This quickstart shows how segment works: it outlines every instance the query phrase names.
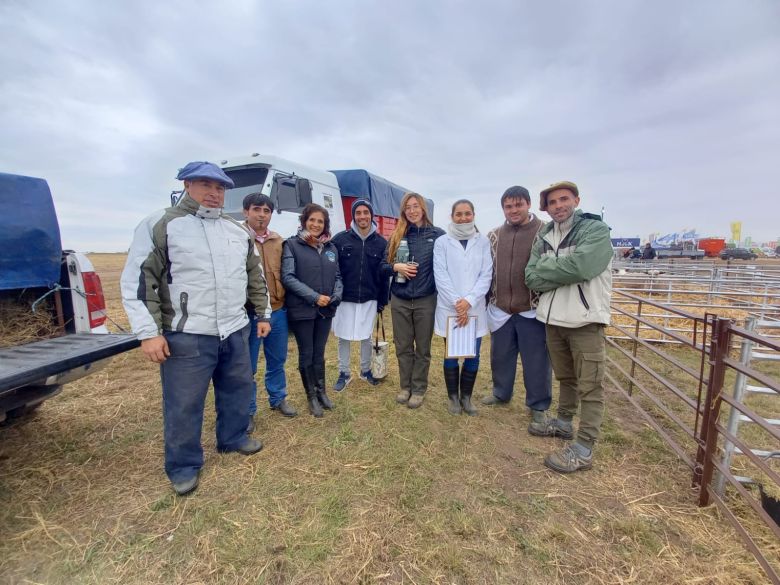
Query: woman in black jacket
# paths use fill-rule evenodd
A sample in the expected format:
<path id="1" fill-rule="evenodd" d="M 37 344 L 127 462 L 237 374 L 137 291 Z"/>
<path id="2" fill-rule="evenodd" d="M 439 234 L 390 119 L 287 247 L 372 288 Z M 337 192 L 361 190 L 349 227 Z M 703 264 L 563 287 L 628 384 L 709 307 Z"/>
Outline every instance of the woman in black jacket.
<path id="1" fill-rule="evenodd" d="M 435 240 L 446 232 L 434 226 L 429 217 L 425 199 L 417 193 L 406 193 L 401 202 L 401 210 L 397 224 L 389 239 L 387 261 L 385 268 L 387 275 L 392 271 L 393 278 L 391 289 L 391 311 L 394 341 L 399 366 L 400 390 L 395 401 L 416 409 L 422 404 L 427 385 L 431 355 L 430 351 L 437 298 L 433 267 L 433 249 Z"/>
<path id="2" fill-rule="evenodd" d="M 299 370 L 311 413 L 315 417 L 323 417 L 323 408 L 331 409 L 333 405 L 326 393 L 324 354 L 333 316 L 342 297 L 342 285 L 336 248 L 330 241 L 330 224 L 327 209 L 313 203 L 305 206 L 300 218 L 301 225 L 296 236 L 289 238 L 284 242 L 281 272 L 281 279 L 286 291 L 285 302 L 289 327 L 295 337 L 299 352 Z"/>

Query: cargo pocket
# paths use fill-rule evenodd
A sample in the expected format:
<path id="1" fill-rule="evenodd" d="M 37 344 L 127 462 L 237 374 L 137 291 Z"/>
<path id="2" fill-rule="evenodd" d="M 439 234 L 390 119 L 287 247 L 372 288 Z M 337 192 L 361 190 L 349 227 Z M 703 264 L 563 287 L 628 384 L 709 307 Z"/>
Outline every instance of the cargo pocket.
<path id="1" fill-rule="evenodd" d="M 170 355 L 169 359 L 174 358 L 193 358 L 199 356 L 198 341 L 198 336 L 193 334 L 176 332 L 165 332 L 164 335 L 169 347 Z"/>
<path id="2" fill-rule="evenodd" d="M 593 352 L 591 353 L 582 353 L 580 358 L 579 369 L 577 377 L 579 382 L 590 383 L 597 383 L 603 381 L 605 356 L 605 352 Z"/>

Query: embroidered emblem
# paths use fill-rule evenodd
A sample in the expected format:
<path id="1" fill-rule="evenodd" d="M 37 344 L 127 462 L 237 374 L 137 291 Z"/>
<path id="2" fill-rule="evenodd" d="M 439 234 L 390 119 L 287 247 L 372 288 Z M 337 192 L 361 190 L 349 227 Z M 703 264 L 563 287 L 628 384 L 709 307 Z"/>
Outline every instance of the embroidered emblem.
<path id="1" fill-rule="evenodd" d="M 334 262 L 336 261 L 336 253 L 331 250 L 325 251 L 325 255 L 329 261 Z"/>

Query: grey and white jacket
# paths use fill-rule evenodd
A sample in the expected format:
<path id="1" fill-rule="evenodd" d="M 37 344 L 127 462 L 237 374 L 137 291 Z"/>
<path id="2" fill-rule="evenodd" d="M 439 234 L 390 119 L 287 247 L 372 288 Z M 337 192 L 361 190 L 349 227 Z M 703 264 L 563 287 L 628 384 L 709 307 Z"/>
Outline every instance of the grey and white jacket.
<path id="1" fill-rule="evenodd" d="M 122 301 L 133 331 L 141 340 L 157 336 L 164 330 L 218 336 L 223 339 L 242 328 L 249 322 L 244 306 L 248 300 L 254 305 L 261 320 L 270 320 L 271 310 L 261 263 L 249 233 L 237 222 L 230 217 L 206 218 L 199 213 L 200 205 L 186 194 L 177 206 L 158 211 L 147 217 L 136 228 L 121 280 Z"/>

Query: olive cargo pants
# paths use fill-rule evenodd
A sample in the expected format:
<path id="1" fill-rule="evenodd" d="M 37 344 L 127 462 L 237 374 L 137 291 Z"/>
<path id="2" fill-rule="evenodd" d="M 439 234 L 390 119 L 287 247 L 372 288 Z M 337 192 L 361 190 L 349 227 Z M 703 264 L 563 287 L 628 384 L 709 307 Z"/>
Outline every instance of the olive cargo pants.
<path id="1" fill-rule="evenodd" d="M 554 373 L 560 385 L 558 416 L 561 420 L 571 421 L 580 406 L 580 422 L 577 434 L 577 441 L 590 448 L 599 437 L 604 411 L 605 325 L 593 323 L 577 328 L 569 328 L 546 324 L 547 347 Z"/>
<path id="2" fill-rule="evenodd" d="M 433 334 L 437 297 L 435 293 L 424 297 L 408 300 L 397 297 L 393 294 L 391 301 L 391 312 L 393 328 L 393 338 L 399 367 L 400 389 L 409 391 L 413 394 L 423 394 L 427 391 L 429 369 L 431 357 L 431 342 Z"/>

